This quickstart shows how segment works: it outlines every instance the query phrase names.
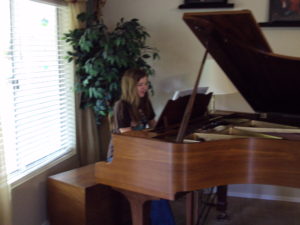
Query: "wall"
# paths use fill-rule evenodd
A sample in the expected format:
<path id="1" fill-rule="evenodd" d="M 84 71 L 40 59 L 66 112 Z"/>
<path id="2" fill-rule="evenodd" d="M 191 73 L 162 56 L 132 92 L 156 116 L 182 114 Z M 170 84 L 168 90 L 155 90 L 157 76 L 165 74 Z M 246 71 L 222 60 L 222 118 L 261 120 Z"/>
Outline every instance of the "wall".
<path id="1" fill-rule="evenodd" d="M 153 98 L 154 107 L 158 116 L 167 100 L 171 97 L 175 90 L 182 89 L 191 88 L 196 77 L 204 51 L 202 46 L 182 20 L 183 12 L 200 11 L 204 10 L 178 10 L 178 5 L 182 4 L 183 0 L 112 0 L 108 0 L 103 11 L 105 22 L 111 27 L 123 16 L 125 19 L 138 18 L 150 34 L 149 45 L 158 48 L 160 51 L 161 60 L 152 64 L 156 70 L 156 76 L 152 78 L 156 94 Z M 270 44 L 274 52 L 294 56 L 300 56 L 300 45 L 298 44 L 300 39 L 300 28 L 263 28 L 263 32 Z M 300 191 L 295 189 L 285 188 L 263 185 L 232 185 L 229 190 L 231 195 L 272 199 L 280 199 L 285 200 L 298 201 L 300 196 Z M 235 4 L 235 8 L 229 10 L 246 9 L 250 9 L 254 15 L 258 22 L 265 22 L 268 18 L 268 0 L 228 0 Z M 216 108 L 230 109 L 238 111 L 251 111 L 251 108 L 239 94 L 232 94 L 228 96 L 220 96 L 216 101 Z"/>
<path id="2" fill-rule="evenodd" d="M 13 225 L 47 225 L 47 186 L 46 184 L 48 176 L 55 174 L 72 169 L 78 166 L 78 156 L 76 155 L 67 159 L 53 167 L 29 180 L 18 185 L 12 189 L 12 203 L 13 221 Z"/>

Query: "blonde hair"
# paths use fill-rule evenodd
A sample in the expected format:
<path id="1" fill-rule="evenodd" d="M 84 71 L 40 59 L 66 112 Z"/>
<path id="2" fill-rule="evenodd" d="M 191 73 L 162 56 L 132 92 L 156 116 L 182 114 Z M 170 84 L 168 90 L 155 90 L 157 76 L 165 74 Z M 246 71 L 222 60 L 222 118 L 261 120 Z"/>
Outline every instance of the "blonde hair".
<path id="1" fill-rule="evenodd" d="M 127 103 L 131 106 L 131 115 L 133 119 L 137 121 L 140 117 L 138 110 L 141 106 L 141 105 L 144 106 L 148 105 L 149 100 L 147 92 L 145 95 L 142 99 L 138 96 L 137 90 L 136 86 L 140 79 L 141 79 L 148 76 L 143 70 L 137 69 L 130 69 L 126 71 L 125 72 L 121 81 L 121 90 L 122 88 L 121 96 L 121 100 L 125 101 Z"/>

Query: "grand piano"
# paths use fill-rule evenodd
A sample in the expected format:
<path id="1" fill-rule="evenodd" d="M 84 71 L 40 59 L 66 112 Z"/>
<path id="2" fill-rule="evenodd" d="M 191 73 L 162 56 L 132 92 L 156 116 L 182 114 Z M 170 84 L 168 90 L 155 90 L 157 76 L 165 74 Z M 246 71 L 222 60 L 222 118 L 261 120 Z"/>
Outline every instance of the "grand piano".
<path id="1" fill-rule="evenodd" d="M 158 122 L 156 129 L 130 132 L 121 135 L 117 134 L 113 135 L 114 157 L 112 163 L 102 162 L 96 163 L 95 174 L 98 182 L 112 187 L 126 195 L 131 205 L 133 225 L 145 224 L 144 211 L 144 206 L 147 201 L 160 198 L 174 200 L 181 193 L 187 193 L 204 188 L 234 184 L 263 184 L 276 185 L 300 188 L 300 105 L 297 101 L 300 97 L 300 58 L 285 56 L 273 53 L 269 45 L 254 18 L 249 10 L 235 11 L 192 13 L 184 13 L 183 19 L 205 48 L 207 53 L 211 55 L 242 95 L 254 109 L 256 113 L 245 113 L 226 111 L 209 113 L 206 108 L 211 95 L 195 94 L 205 59 L 205 55 L 196 82 L 193 94 L 188 98 L 181 98 L 176 101 L 169 100 Z M 178 110 L 186 107 L 185 111 Z"/>

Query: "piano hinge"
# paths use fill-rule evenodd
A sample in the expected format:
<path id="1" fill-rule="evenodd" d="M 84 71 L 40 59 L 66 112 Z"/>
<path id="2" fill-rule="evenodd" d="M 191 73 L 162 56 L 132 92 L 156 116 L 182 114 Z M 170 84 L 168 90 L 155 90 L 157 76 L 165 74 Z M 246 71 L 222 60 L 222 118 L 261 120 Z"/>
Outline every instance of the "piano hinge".
<path id="1" fill-rule="evenodd" d="M 267 119 L 268 118 L 268 114 L 266 113 L 259 113 L 259 118 L 262 119 Z"/>

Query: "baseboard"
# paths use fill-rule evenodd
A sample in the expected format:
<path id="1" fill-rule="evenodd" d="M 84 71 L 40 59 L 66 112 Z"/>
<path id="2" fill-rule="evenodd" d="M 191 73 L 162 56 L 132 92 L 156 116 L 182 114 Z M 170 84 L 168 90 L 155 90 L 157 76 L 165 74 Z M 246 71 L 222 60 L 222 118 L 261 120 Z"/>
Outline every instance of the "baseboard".
<path id="1" fill-rule="evenodd" d="M 271 195 L 265 195 L 249 193 L 244 193 L 232 192 L 228 192 L 228 196 L 235 197 L 246 198 L 250 198 L 266 200 L 273 200 L 280 201 L 295 202 L 300 203 L 300 197 L 294 197 Z"/>

